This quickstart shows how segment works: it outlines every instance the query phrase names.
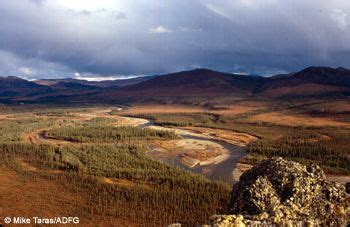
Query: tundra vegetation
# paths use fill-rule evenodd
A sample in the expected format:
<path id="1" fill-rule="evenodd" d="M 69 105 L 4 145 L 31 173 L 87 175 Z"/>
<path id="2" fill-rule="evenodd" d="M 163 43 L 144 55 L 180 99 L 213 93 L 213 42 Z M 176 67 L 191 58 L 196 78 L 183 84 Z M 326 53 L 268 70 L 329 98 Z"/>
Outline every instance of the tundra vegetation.
<path id="1" fill-rule="evenodd" d="M 21 201 L 33 201 L 30 205 L 30 209 L 21 203 L 15 203 L 10 199 L 7 208 L 7 215 L 16 214 L 17 210 L 34 211 L 43 210 L 41 205 L 51 201 L 57 201 L 44 208 L 48 215 L 54 215 L 59 211 L 62 216 L 79 216 L 84 223 L 106 223 L 162 225 L 178 222 L 189 225 L 208 223 L 210 215 L 227 213 L 227 208 L 231 187 L 225 183 L 209 179 L 201 175 L 192 173 L 180 168 L 156 161 L 146 156 L 148 142 L 156 140 L 170 140 L 179 138 L 172 132 L 126 126 L 117 127 L 114 117 L 124 115 L 149 119 L 157 125 L 169 127 L 203 127 L 229 130 L 247 133 L 259 138 L 247 147 L 248 154 L 241 162 L 255 165 L 269 157 L 279 156 L 307 164 L 316 163 L 329 173 L 350 174 L 349 148 L 350 144 L 350 127 L 295 124 L 291 125 L 279 124 L 268 119 L 260 121 L 252 120 L 256 115 L 277 111 L 275 108 L 251 109 L 247 112 L 235 111 L 230 112 L 220 108 L 212 108 L 202 112 L 150 113 L 125 114 L 119 111 L 113 111 L 111 117 L 106 117 L 107 112 L 99 116 L 93 114 L 94 108 L 77 108 L 71 109 L 62 107 L 55 109 L 51 108 L 15 109 L 3 109 L 0 118 L 0 179 L 7 179 L 7 187 L 0 187 L 0 197 L 12 195 L 10 191 L 20 187 L 27 191 L 15 194 L 13 198 L 19 197 Z M 342 112 L 337 120 L 344 122 L 348 115 Z M 32 140 L 28 139 L 39 135 L 44 132 L 44 139 Z M 317 108 L 313 106 L 312 112 L 314 115 Z M 323 112 L 322 117 L 330 117 Z M 22 183 L 18 187 L 15 180 Z"/>
<path id="2" fill-rule="evenodd" d="M 30 113 L 15 115 L 1 120 L 0 135 L 0 169 L 8 171 L 0 173 L 0 178 L 6 173 L 12 174 L 11 178 L 19 177 L 36 182 L 42 180 L 58 185 L 64 189 L 61 201 L 65 206 L 60 209 L 61 214 L 68 216 L 73 214 L 80 217 L 82 222 L 89 223 L 103 221 L 109 223 L 122 223 L 126 220 L 131 223 L 162 225 L 180 221 L 185 224 L 192 225 L 199 223 L 205 223 L 213 213 L 222 213 L 227 211 L 227 202 L 229 197 L 230 185 L 209 179 L 201 175 L 192 173 L 176 167 L 167 165 L 149 158 L 145 154 L 147 150 L 147 141 L 158 139 L 164 140 L 177 138 L 173 132 L 144 129 L 132 127 L 120 127 L 106 126 L 113 121 L 103 118 L 94 118 L 86 120 L 75 119 L 69 111 L 62 112 L 52 111 L 56 114 L 34 114 Z M 27 134 L 36 133 L 43 128 L 47 129 L 46 136 L 60 140 L 74 141 L 64 145 L 46 143 L 42 141 L 38 144 L 23 141 Z M 13 215 L 20 209 L 21 204 L 11 203 Z M 59 205 L 53 205 L 47 208 L 52 215 L 56 213 Z M 28 191 L 25 196 L 34 197 L 36 193 Z M 5 189 L 0 188 L 0 195 L 5 197 Z M 44 191 L 49 183 L 42 184 Z M 50 198 L 42 198 L 42 203 Z"/>
<path id="3" fill-rule="evenodd" d="M 106 142 L 119 142 L 128 140 L 129 141 L 143 140 L 166 139 L 176 139 L 177 137 L 174 132 L 167 131 L 161 130 L 155 130 L 146 128 L 142 128 L 130 126 L 112 127 L 114 126 L 82 126 L 78 127 L 71 127 L 59 128 L 48 131 L 46 134 L 46 137 L 61 140 L 66 140 L 74 142 L 95 142 L 99 143 Z"/>
<path id="4" fill-rule="evenodd" d="M 247 133 L 258 137 L 257 141 L 249 145 L 247 150 L 248 154 L 241 162 L 255 165 L 267 158 L 279 156 L 291 160 L 297 161 L 306 164 L 314 163 L 321 166 L 327 173 L 340 174 L 350 174 L 350 158 L 349 154 L 350 140 L 350 127 L 335 127 L 327 125 L 324 126 L 320 125 L 315 126 L 311 125 L 288 125 L 273 123 L 268 120 L 264 121 L 252 121 L 252 116 L 264 113 L 269 113 L 275 109 L 265 109 L 263 110 L 257 110 L 241 114 L 222 114 L 213 112 L 185 113 L 154 113 L 127 115 L 130 116 L 144 118 L 151 120 L 157 125 L 172 127 L 180 127 L 195 126 L 230 130 Z M 343 115 L 340 121 L 343 121 L 344 117 Z M 325 118 L 330 116 L 326 114 Z"/>

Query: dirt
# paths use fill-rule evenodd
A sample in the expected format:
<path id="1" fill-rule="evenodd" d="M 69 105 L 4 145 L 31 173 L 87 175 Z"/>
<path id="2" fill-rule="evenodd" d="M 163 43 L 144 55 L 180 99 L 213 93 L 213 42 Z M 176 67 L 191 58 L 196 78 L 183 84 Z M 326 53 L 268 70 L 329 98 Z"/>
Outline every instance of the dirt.
<path id="1" fill-rule="evenodd" d="M 236 168 L 234 168 L 233 172 L 232 172 L 234 180 L 237 182 L 238 182 L 241 175 L 248 170 L 250 170 L 253 166 L 248 164 L 238 163 L 237 162 Z"/>
<path id="2" fill-rule="evenodd" d="M 60 145 L 68 144 L 73 145 L 77 143 L 63 140 L 58 140 L 45 137 L 45 131 L 48 131 L 54 128 L 55 127 L 51 127 L 49 128 L 39 129 L 33 132 L 24 133 L 22 137 L 24 142 L 35 144 L 40 144 L 47 143 L 53 145 L 62 146 Z"/>
<path id="3" fill-rule="evenodd" d="M 9 115 L 0 115 L 0 120 L 2 120 L 7 119 Z"/>
<path id="4" fill-rule="evenodd" d="M 198 134 L 198 133 L 207 137 L 223 141 L 238 146 L 246 146 L 250 143 L 257 139 L 256 137 L 245 133 L 240 133 L 228 130 L 216 129 L 200 127 L 184 127 L 183 129 L 189 130 Z"/>
<path id="5" fill-rule="evenodd" d="M 150 152 L 146 154 L 156 159 L 167 160 L 172 163 L 176 163 L 180 165 L 183 165 L 189 168 L 193 168 L 194 166 L 199 165 L 206 162 L 206 165 L 214 164 L 215 160 L 211 160 L 224 154 L 229 154 L 229 152 L 221 145 L 214 142 L 208 140 L 184 139 L 179 140 L 165 141 L 156 141 L 152 142 L 153 147 L 152 147 Z"/>
<path id="6" fill-rule="evenodd" d="M 198 160 L 200 161 L 204 161 L 208 160 L 212 158 L 214 158 L 222 154 L 223 153 L 218 150 L 214 149 L 207 148 L 209 149 L 204 150 L 206 152 L 203 152 L 203 150 L 192 150 L 187 151 L 184 155 Z"/>

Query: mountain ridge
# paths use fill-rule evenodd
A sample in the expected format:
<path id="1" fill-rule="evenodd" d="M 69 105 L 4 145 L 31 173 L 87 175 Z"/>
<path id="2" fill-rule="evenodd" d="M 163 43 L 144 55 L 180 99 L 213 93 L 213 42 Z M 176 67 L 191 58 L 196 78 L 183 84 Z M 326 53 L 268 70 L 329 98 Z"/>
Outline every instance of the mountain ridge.
<path id="1" fill-rule="evenodd" d="M 146 76 L 144 77 L 139 77 L 127 79 L 106 80 L 96 81 L 92 81 L 81 79 L 72 78 L 54 79 L 41 79 L 33 81 L 34 83 L 44 85 L 51 86 L 55 84 L 60 82 L 73 83 L 84 85 L 88 85 L 102 88 L 115 86 L 116 87 L 121 87 L 128 86 L 133 84 L 142 82 L 152 78 L 156 76 Z"/>
<path id="2" fill-rule="evenodd" d="M 197 69 L 141 78 L 135 78 L 128 81 L 122 86 L 115 85 L 120 81 L 106 81 L 94 82 L 69 78 L 65 79 L 51 79 L 35 81 L 29 81 L 13 76 L 0 78 L 0 100 L 28 100 L 29 96 L 33 102 L 44 100 L 49 100 L 54 97 L 62 97 L 57 101 L 68 102 L 70 101 L 79 102 L 79 100 L 98 102 L 117 102 L 120 100 L 136 100 L 140 98 L 143 100 L 165 97 L 171 98 L 182 97 L 207 97 L 226 96 L 249 97 L 262 97 L 275 99 L 299 97 L 324 96 L 333 96 L 346 97 L 350 96 L 350 70 L 340 67 L 336 68 L 324 67 L 308 67 L 298 72 L 267 77 L 243 75 L 220 72 L 208 69 Z"/>

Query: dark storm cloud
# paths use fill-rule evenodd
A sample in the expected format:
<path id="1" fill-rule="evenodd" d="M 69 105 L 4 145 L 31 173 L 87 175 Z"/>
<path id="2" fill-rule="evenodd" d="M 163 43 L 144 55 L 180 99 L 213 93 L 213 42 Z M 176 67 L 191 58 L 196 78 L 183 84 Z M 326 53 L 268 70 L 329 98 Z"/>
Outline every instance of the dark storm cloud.
<path id="1" fill-rule="evenodd" d="M 0 2 L 0 75 L 8 74 L 25 76 L 30 78 L 41 77 L 57 77 L 73 76 L 77 72 L 83 75 L 99 76 L 108 75 L 138 75 L 162 73 L 200 67 L 204 67 L 231 72 L 244 72 L 270 74 L 296 70 L 311 65 L 318 65 L 350 67 L 350 25 L 349 21 L 350 5 L 347 1 L 291 0 L 229 0 L 157 1 L 153 3 L 145 0 L 135 1 L 107 0 L 101 1 L 13 0 Z"/>

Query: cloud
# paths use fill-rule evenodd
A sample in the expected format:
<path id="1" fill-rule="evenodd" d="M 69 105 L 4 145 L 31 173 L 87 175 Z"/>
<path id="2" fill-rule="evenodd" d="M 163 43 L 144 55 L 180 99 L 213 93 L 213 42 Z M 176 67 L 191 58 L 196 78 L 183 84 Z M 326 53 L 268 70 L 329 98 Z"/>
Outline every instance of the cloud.
<path id="1" fill-rule="evenodd" d="M 23 74 L 27 75 L 31 75 L 35 74 L 35 73 L 32 68 L 28 67 L 20 67 L 19 69 L 18 67 L 18 71 Z"/>
<path id="2" fill-rule="evenodd" d="M 47 1 L 45 0 L 28 0 L 31 2 L 38 5 L 38 6 L 42 6 L 42 4 L 43 4 Z"/>
<path id="3" fill-rule="evenodd" d="M 28 79 L 45 78 L 71 77 L 73 77 L 72 69 L 68 67 L 58 63 L 50 62 L 44 60 L 33 58 L 24 58 L 20 56 L 14 54 L 10 52 L 0 50 L 0 76 L 17 76 Z"/>
<path id="4" fill-rule="evenodd" d="M 114 75 L 110 76 L 96 75 L 91 75 L 87 74 L 81 75 L 80 73 L 76 72 L 73 78 L 80 80 L 93 81 L 100 81 L 115 80 L 119 80 L 130 79 L 139 77 L 143 77 L 146 75 Z"/>
<path id="5" fill-rule="evenodd" d="M 159 27 L 152 28 L 150 29 L 150 33 L 168 33 L 172 32 L 172 30 L 164 27 L 162 26 L 157 26 Z"/>
<path id="6" fill-rule="evenodd" d="M 77 79 L 81 80 L 94 81 L 100 81 L 115 80 L 119 80 L 130 79 L 140 77 L 146 76 L 144 75 L 120 75 L 108 76 L 90 75 L 81 75 L 78 73 L 76 73 L 74 78 Z"/>
<path id="7" fill-rule="evenodd" d="M 348 14 L 343 11 L 344 10 L 338 9 L 333 9 L 331 16 L 331 18 L 335 21 L 339 28 L 344 30 L 348 28 L 349 23 L 348 18 Z"/>
<path id="8" fill-rule="evenodd" d="M 77 71 L 80 75 L 95 77 L 108 77 L 118 75 L 151 75 L 189 69 L 195 66 L 230 72 L 238 71 L 250 73 L 268 74 L 281 71 L 294 71 L 312 65 L 339 66 L 350 67 L 350 30 L 349 26 L 350 2 L 339 0 L 330 1 L 308 0 L 234 0 L 195 0 L 191 1 L 175 0 L 158 1 L 154 5 L 145 0 L 134 1 L 112 0 L 89 1 L 79 0 L 12 0 L 0 2 L 0 75 L 18 75 L 34 77 L 73 77 Z M 28 71 L 18 70 L 23 67 L 30 68 L 32 73 L 27 75 Z"/>

